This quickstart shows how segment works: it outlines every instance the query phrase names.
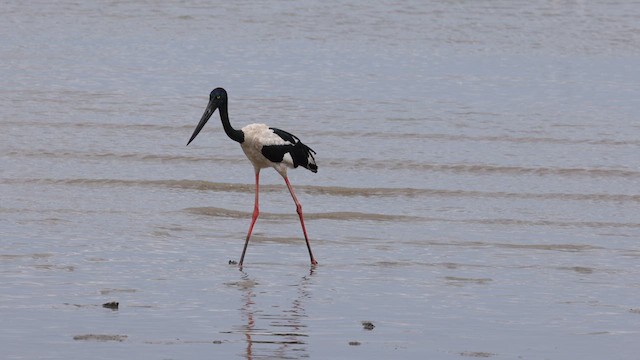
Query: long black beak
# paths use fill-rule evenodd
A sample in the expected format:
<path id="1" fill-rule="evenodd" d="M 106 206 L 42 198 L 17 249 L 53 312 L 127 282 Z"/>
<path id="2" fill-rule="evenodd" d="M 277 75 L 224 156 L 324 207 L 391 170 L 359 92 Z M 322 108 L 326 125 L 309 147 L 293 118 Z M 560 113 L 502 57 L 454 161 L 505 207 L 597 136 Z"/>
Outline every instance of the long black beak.
<path id="1" fill-rule="evenodd" d="M 187 144 L 187 146 L 191 143 L 202 129 L 212 115 L 215 111 L 217 107 L 216 104 L 215 105 L 213 101 L 210 101 L 207 106 L 204 113 L 203 113 L 202 117 L 194 131 L 190 139 Z"/>

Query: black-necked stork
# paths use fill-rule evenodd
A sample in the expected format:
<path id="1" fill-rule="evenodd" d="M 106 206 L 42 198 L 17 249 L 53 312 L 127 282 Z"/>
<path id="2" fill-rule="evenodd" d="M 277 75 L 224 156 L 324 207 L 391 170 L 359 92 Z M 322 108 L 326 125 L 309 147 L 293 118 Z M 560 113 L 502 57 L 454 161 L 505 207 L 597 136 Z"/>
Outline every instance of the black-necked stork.
<path id="1" fill-rule="evenodd" d="M 294 168 L 301 166 L 315 173 L 318 169 L 314 157 L 315 152 L 303 143 L 295 136 L 285 131 L 269 127 L 264 124 L 251 124 L 244 127 L 239 130 L 232 127 L 229 120 L 227 92 L 222 88 L 215 88 L 210 94 L 209 102 L 187 145 L 193 141 L 212 115 L 216 109 L 218 109 L 225 133 L 233 140 L 240 144 L 245 154 L 254 166 L 255 172 L 255 200 L 252 220 L 247 235 L 239 264 L 241 268 L 252 231 L 259 214 L 259 173 L 262 168 L 273 167 L 283 178 L 294 201 L 310 257 L 311 265 L 317 264 L 312 252 L 304 223 L 302 208 L 287 177 L 287 168 Z"/>

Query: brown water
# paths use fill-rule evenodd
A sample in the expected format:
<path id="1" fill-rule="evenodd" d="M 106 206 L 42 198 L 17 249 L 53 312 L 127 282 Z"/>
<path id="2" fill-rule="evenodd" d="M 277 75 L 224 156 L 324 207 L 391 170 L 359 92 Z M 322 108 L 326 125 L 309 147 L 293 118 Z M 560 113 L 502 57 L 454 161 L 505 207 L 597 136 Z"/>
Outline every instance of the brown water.
<path id="1" fill-rule="evenodd" d="M 640 312 L 640 112 L 640 6 L 629 3 L 465 1 L 424 4 L 420 2 L 231 2 L 212 6 L 207 2 L 141 2 L 125 3 L 4 3 L 1 10 L 0 115 L 0 345 L 3 359 L 135 358 L 139 359 L 272 358 L 362 359 L 366 358 L 633 359 L 639 354 Z M 293 132 L 317 152 L 319 172 L 290 171 L 290 178 L 303 205 L 314 252 L 321 265 L 311 270 L 294 207 L 281 178 L 272 170 L 263 171 L 261 213 L 242 271 L 227 263 L 239 257 L 253 206 L 253 171 L 238 145 L 227 139 L 215 116 L 191 146 L 185 145 L 205 107 L 209 91 L 219 85 L 229 90 L 232 125 L 262 122 Z M 100 306 L 109 301 L 120 302 L 116 311 Z"/>

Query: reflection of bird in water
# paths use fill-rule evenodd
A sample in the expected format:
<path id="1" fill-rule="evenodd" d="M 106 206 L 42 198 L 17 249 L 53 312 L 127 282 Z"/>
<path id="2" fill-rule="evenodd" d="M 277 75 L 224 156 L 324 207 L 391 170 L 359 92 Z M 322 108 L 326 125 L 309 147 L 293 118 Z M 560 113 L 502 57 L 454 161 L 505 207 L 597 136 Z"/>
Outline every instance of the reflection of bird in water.
<path id="1" fill-rule="evenodd" d="M 307 286 L 314 271 L 312 269 L 310 274 L 301 278 L 295 286 L 286 285 L 284 289 L 296 288 L 296 294 L 289 305 L 269 302 L 268 294 L 277 293 L 278 297 L 271 297 L 278 301 L 284 299 L 291 299 L 292 297 L 277 291 L 262 292 L 255 289 L 259 284 L 243 272 L 242 281 L 240 287 L 244 292 L 244 301 L 241 311 L 246 323 L 239 331 L 243 333 L 247 342 L 246 353 L 246 358 L 250 360 L 254 358 L 293 358 L 308 357 L 305 338 L 309 336 L 305 332 L 307 325 L 303 322 L 307 316 L 304 306 L 305 300 L 311 296 Z"/>
<path id="2" fill-rule="evenodd" d="M 216 88 L 210 94 L 210 100 L 202 117 L 191 137 L 187 145 L 192 142 L 207 122 L 216 109 L 218 109 L 225 132 L 233 140 L 239 142 L 247 157 L 253 165 L 255 170 L 255 199 L 253 215 L 239 263 L 242 268 L 244 258 L 252 231 L 259 214 L 259 173 L 262 168 L 273 167 L 283 178 L 294 201 L 305 239 L 312 266 L 317 264 L 312 252 L 306 230 L 301 206 L 287 177 L 287 168 L 295 168 L 299 166 L 306 168 L 315 173 L 318 169 L 314 157 L 315 152 L 303 143 L 295 136 L 285 131 L 275 128 L 271 128 L 263 124 L 251 124 L 239 129 L 235 129 L 231 126 L 228 115 L 227 94 L 223 88 Z"/>

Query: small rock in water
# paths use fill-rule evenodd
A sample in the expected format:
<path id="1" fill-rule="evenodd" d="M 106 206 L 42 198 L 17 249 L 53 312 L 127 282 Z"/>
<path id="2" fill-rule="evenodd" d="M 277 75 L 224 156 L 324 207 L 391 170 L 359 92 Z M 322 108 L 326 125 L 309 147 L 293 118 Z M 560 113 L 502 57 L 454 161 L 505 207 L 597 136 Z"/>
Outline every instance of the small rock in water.
<path id="1" fill-rule="evenodd" d="M 358 341 L 350 341 L 348 344 L 351 346 L 358 346 L 362 344 Z"/>
<path id="2" fill-rule="evenodd" d="M 375 326 L 372 322 L 368 321 L 362 321 L 362 325 L 365 330 L 372 330 L 376 327 Z"/>
<path id="3" fill-rule="evenodd" d="M 108 302 L 101 305 L 105 308 L 108 308 L 113 310 L 117 310 L 119 306 L 119 303 L 115 301 L 111 301 L 113 302 Z"/>

